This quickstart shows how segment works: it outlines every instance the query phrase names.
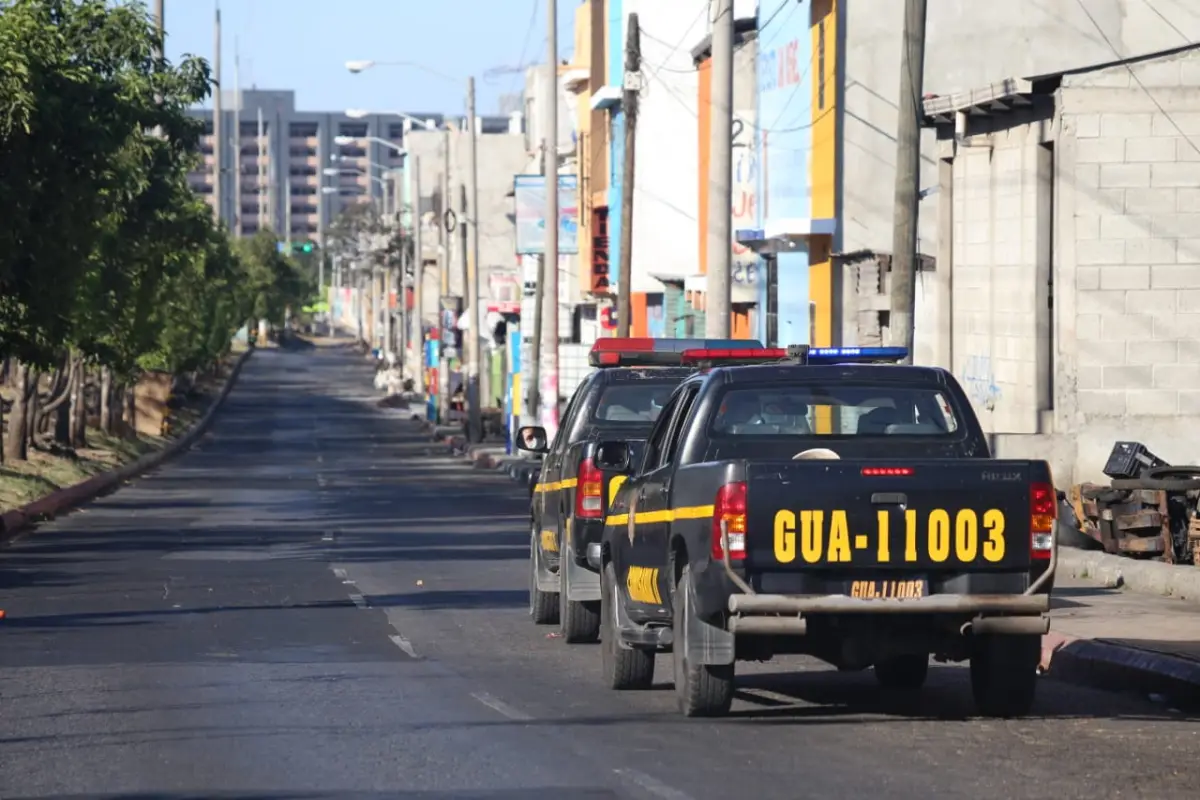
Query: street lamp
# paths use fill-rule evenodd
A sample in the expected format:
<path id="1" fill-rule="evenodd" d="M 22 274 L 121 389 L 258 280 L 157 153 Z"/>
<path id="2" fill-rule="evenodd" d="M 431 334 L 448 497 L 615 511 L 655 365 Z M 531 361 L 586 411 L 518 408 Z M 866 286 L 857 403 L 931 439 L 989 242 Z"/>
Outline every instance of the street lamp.
<path id="1" fill-rule="evenodd" d="M 377 66 L 404 67 L 413 68 L 454 83 L 459 83 L 460 79 L 446 74 L 416 62 L 406 61 L 379 62 L 372 60 L 350 60 L 345 62 L 346 69 L 352 73 L 357 74 Z"/>
<path id="2" fill-rule="evenodd" d="M 363 141 L 367 141 L 383 145 L 390 148 L 400 155 L 406 155 L 407 151 L 403 147 L 383 138 L 372 136 L 367 136 L 357 137 L 345 135 L 339 135 L 334 137 L 334 143 L 340 147 L 349 146 Z"/>
<path id="3" fill-rule="evenodd" d="M 370 116 L 378 115 L 383 116 L 396 116 L 409 121 L 416 125 L 428 130 L 438 130 L 438 124 L 432 120 L 423 120 L 408 113 L 397 111 L 373 112 L 366 109 L 349 109 L 345 111 L 345 115 L 352 119 L 361 119 Z"/>

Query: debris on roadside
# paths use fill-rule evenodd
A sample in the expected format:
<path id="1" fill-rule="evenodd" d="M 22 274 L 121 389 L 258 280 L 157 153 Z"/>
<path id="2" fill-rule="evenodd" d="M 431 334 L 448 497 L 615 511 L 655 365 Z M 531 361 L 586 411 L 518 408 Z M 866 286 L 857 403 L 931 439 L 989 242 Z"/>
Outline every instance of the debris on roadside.
<path id="1" fill-rule="evenodd" d="M 1081 531 L 1107 553 L 1137 558 L 1154 558 L 1168 563 L 1200 565 L 1200 516 L 1197 512 L 1200 499 L 1200 466 L 1173 466 L 1153 454 L 1141 442 L 1117 441 L 1102 472 L 1111 479 L 1109 485 L 1085 483 L 1071 487 L 1068 500 L 1081 524 Z"/>

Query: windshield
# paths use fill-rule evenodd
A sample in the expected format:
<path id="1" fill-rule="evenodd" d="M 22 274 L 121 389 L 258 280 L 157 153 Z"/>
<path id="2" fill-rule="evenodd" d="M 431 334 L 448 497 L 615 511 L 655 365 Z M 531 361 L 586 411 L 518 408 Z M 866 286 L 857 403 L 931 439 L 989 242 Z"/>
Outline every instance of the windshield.
<path id="1" fill-rule="evenodd" d="M 719 436 L 949 436 L 959 429 L 959 423 L 945 395 L 937 389 L 922 387 L 855 385 L 822 386 L 808 384 L 800 385 L 729 389 L 723 396 L 712 426 L 712 433 Z"/>
<path id="2" fill-rule="evenodd" d="M 653 423 L 678 384 L 627 383 L 609 385 L 604 390 L 593 414 L 593 421 L 605 422 Z"/>

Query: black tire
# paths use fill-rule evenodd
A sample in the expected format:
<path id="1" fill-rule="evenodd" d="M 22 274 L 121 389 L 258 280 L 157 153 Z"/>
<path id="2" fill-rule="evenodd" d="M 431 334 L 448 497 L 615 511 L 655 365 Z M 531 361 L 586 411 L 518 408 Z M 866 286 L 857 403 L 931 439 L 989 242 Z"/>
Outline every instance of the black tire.
<path id="1" fill-rule="evenodd" d="M 882 660 L 874 665 L 874 671 L 877 682 L 885 689 L 910 691 L 920 689 L 925 683 L 928 672 L 928 654 L 906 654 Z"/>
<path id="2" fill-rule="evenodd" d="M 690 567 L 685 566 L 676 587 L 673 602 L 673 641 L 672 654 L 676 695 L 680 711 L 687 717 L 715 717 L 727 715 L 731 707 L 734 689 L 735 664 L 714 665 L 690 664 L 687 658 L 687 640 L 686 631 L 688 618 L 693 613 L 688 597 L 688 589 L 691 584 Z"/>
<path id="3" fill-rule="evenodd" d="M 980 636 L 973 641 L 970 663 L 970 672 L 972 691 L 977 710 L 982 716 L 1004 718 L 1021 717 L 1029 714 L 1034 702 L 1037 680 L 1037 669 L 1041 660 L 1041 636 Z"/>
<path id="4" fill-rule="evenodd" d="M 564 551 L 564 555 L 560 560 L 559 577 L 559 614 L 561 635 L 567 644 L 595 643 L 599 639 L 600 629 L 600 603 L 593 601 L 570 601 L 566 589 L 566 561 L 570 554 Z"/>
<path id="5" fill-rule="evenodd" d="M 538 586 L 538 554 L 540 545 L 537 526 L 531 529 L 529 584 L 529 614 L 534 623 L 540 625 L 554 624 L 558 622 L 559 603 L 556 593 L 544 592 Z"/>
<path id="6" fill-rule="evenodd" d="M 600 612 L 601 630 L 601 658 L 605 684 L 613 690 L 644 690 L 652 687 L 655 665 L 655 655 L 653 651 L 622 647 L 619 638 L 614 604 L 618 602 L 615 570 L 609 562 L 602 571 Z"/>

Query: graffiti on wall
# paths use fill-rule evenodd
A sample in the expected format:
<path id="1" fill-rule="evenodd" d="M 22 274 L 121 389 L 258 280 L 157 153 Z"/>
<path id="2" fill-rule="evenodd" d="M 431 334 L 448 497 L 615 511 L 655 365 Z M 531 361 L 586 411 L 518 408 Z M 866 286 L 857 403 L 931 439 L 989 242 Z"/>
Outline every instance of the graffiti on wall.
<path id="1" fill-rule="evenodd" d="M 962 381 L 965 390 L 972 402 L 977 404 L 982 410 L 993 411 L 1002 396 L 1002 391 L 996 383 L 990 356 L 974 355 L 968 357 L 964 364 L 962 372 Z"/>

